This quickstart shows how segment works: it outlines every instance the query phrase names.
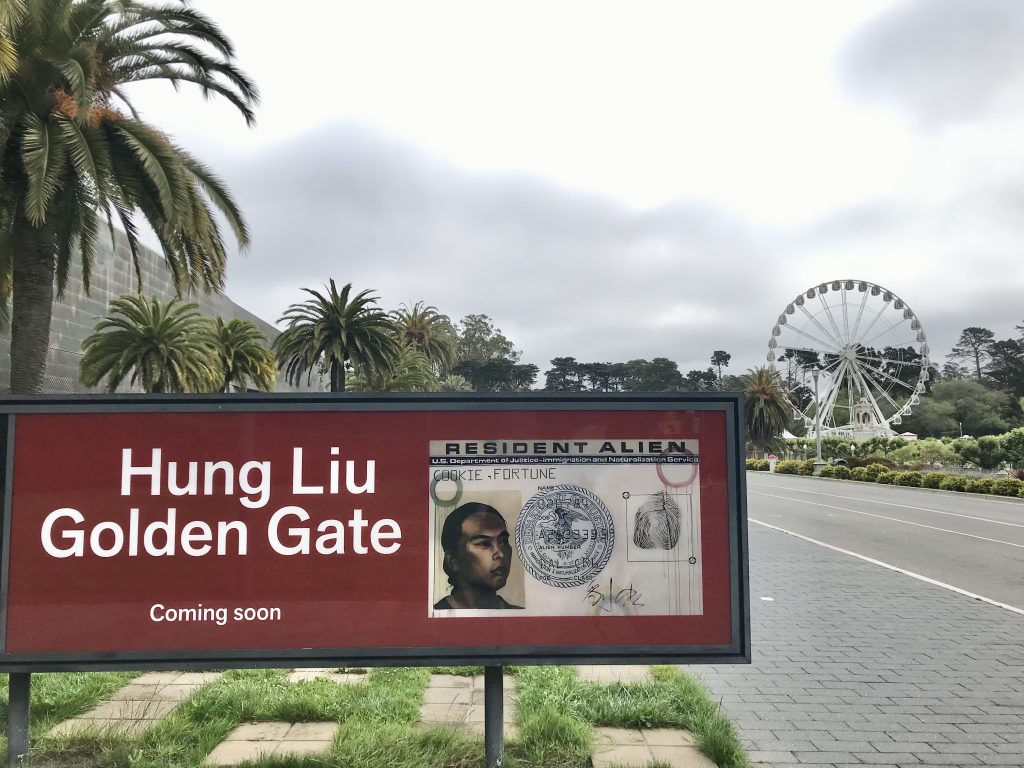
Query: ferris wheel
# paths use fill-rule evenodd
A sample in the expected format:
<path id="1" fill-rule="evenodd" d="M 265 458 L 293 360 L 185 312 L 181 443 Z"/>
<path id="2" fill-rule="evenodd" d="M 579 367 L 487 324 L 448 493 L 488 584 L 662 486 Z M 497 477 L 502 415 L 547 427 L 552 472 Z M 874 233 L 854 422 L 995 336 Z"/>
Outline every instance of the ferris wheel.
<path id="1" fill-rule="evenodd" d="M 795 416 L 812 433 L 819 418 L 821 433 L 858 439 L 893 433 L 892 425 L 899 425 L 919 402 L 929 380 L 929 347 L 919 319 L 903 300 L 882 286 L 860 280 L 836 280 L 808 288 L 786 306 L 773 327 L 767 357 L 769 368 L 777 372 Z"/>

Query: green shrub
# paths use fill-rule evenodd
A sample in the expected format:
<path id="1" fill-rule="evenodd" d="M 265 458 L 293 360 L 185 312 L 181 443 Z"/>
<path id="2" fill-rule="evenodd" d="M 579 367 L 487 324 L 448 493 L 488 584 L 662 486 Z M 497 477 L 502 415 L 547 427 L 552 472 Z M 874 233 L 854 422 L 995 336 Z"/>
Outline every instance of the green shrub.
<path id="1" fill-rule="evenodd" d="M 746 460 L 746 469 L 753 471 L 767 471 L 769 468 L 769 463 L 766 459 L 750 458 Z"/>
<path id="2" fill-rule="evenodd" d="M 922 487 L 936 489 L 940 487 L 942 481 L 949 476 L 945 473 L 937 472 L 932 472 L 928 473 L 925 473 L 922 478 Z"/>
<path id="3" fill-rule="evenodd" d="M 835 477 L 835 467 L 827 465 L 821 468 L 820 475 L 822 477 L 830 478 Z"/>
<path id="4" fill-rule="evenodd" d="M 886 465 L 878 463 L 872 463 L 866 467 L 866 480 L 873 482 L 877 482 L 881 473 L 890 471 Z"/>
<path id="5" fill-rule="evenodd" d="M 864 466 L 853 467 L 850 471 L 852 479 L 860 481 L 870 481 L 868 468 Z"/>
<path id="6" fill-rule="evenodd" d="M 1018 492 L 1019 497 L 1024 498 L 1024 484 L 1023 482 L 1019 492 L 1019 494 Z"/>
<path id="7" fill-rule="evenodd" d="M 972 479 L 967 482 L 966 489 L 967 493 L 988 494 L 992 493 L 993 487 L 993 480 L 990 478 L 979 478 L 975 479 Z"/>
<path id="8" fill-rule="evenodd" d="M 893 484 L 901 486 L 914 487 L 922 487 L 922 476 L 921 472 L 907 471 L 896 473 Z"/>
<path id="9" fill-rule="evenodd" d="M 839 465 L 833 468 L 833 476 L 838 479 L 842 479 L 847 480 L 851 478 L 851 469 L 848 467 Z"/>
<path id="10" fill-rule="evenodd" d="M 879 473 L 874 481 L 880 484 L 894 484 L 898 473 L 893 471 L 886 470 Z"/>
<path id="11" fill-rule="evenodd" d="M 776 473 L 785 474 L 801 474 L 801 471 L 803 462 L 792 460 L 785 460 L 777 462 L 776 466 Z"/>
<path id="12" fill-rule="evenodd" d="M 796 463 L 800 464 L 797 474 L 807 476 L 813 475 L 815 460 L 812 459 Z"/>
<path id="13" fill-rule="evenodd" d="M 1018 496 L 1022 487 L 1024 487 L 1024 483 L 1015 478 L 1008 477 L 999 479 L 994 481 L 990 492 L 996 495 L 1005 496 Z"/>
<path id="14" fill-rule="evenodd" d="M 963 477 L 961 476 L 949 475 L 942 480 L 939 485 L 940 489 L 945 490 L 962 492 L 967 490 L 968 478 Z"/>

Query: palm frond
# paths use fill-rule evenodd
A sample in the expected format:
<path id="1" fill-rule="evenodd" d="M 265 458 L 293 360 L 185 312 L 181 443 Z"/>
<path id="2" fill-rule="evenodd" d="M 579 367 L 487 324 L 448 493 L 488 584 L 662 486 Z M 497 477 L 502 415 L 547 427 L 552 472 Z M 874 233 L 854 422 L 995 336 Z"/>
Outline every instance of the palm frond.
<path id="1" fill-rule="evenodd" d="M 22 137 L 22 157 L 27 179 L 25 202 L 26 215 L 33 225 L 39 226 L 45 221 L 47 208 L 57 190 L 64 157 L 64 148 L 55 125 L 45 124 L 33 114 L 27 113 L 23 119 L 24 129 Z"/>
<path id="2" fill-rule="evenodd" d="M 182 212 L 184 205 L 181 185 L 173 167 L 174 157 L 166 140 L 143 123 L 131 120 L 117 122 L 116 129 L 147 174 L 147 179 L 156 190 L 162 209 L 162 217 L 175 222 Z"/>

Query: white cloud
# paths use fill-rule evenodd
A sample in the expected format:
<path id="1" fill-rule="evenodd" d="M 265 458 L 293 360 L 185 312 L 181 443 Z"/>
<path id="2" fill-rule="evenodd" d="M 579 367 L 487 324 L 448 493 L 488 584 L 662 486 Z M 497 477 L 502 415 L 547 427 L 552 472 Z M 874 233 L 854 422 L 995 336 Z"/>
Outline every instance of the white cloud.
<path id="1" fill-rule="evenodd" d="M 895 290 L 918 312 L 940 357 L 967 325 L 986 325 L 1005 338 L 1023 318 L 1019 261 L 1024 170 L 1018 149 L 1022 115 L 1013 102 L 1021 57 L 1017 45 L 1024 7 L 1015 2 L 762 2 L 521 3 L 500 7 L 472 2 L 392 3 L 309 2 L 303 14 L 259 14 L 240 0 L 198 2 L 237 41 L 240 62 L 264 91 L 258 129 L 249 131 L 229 107 L 148 88 L 136 99 L 144 112 L 223 172 L 255 227 L 253 253 L 232 263 L 229 290 L 235 298 L 270 319 L 329 278 L 377 289 L 387 307 L 423 299 L 454 316 L 487 312 L 542 370 L 554 355 L 601 361 L 667 355 L 688 368 L 706 368 L 714 348 L 733 353 L 733 372 L 762 362 L 774 318 L 797 292 L 826 280 L 849 277 L 874 281 Z M 991 35 L 992 51 L 971 56 Z"/>

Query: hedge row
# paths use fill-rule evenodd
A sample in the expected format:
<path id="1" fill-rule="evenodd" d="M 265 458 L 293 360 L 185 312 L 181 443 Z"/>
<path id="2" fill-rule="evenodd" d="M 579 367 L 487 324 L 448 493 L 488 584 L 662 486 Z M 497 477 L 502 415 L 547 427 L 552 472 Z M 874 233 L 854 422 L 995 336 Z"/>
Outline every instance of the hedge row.
<path id="1" fill-rule="evenodd" d="M 989 478 L 971 478 L 938 472 L 894 471 L 882 464 L 872 464 L 851 469 L 844 466 L 823 466 L 820 477 L 852 480 L 910 487 L 920 487 L 953 491 L 1024 498 L 1024 481 L 1011 477 L 997 479 Z M 814 461 L 785 460 L 776 462 L 776 474 L 813 475 Z M 747 459 L 747 470 L 768 471 L 768 461 L 762 459 Z"/>

